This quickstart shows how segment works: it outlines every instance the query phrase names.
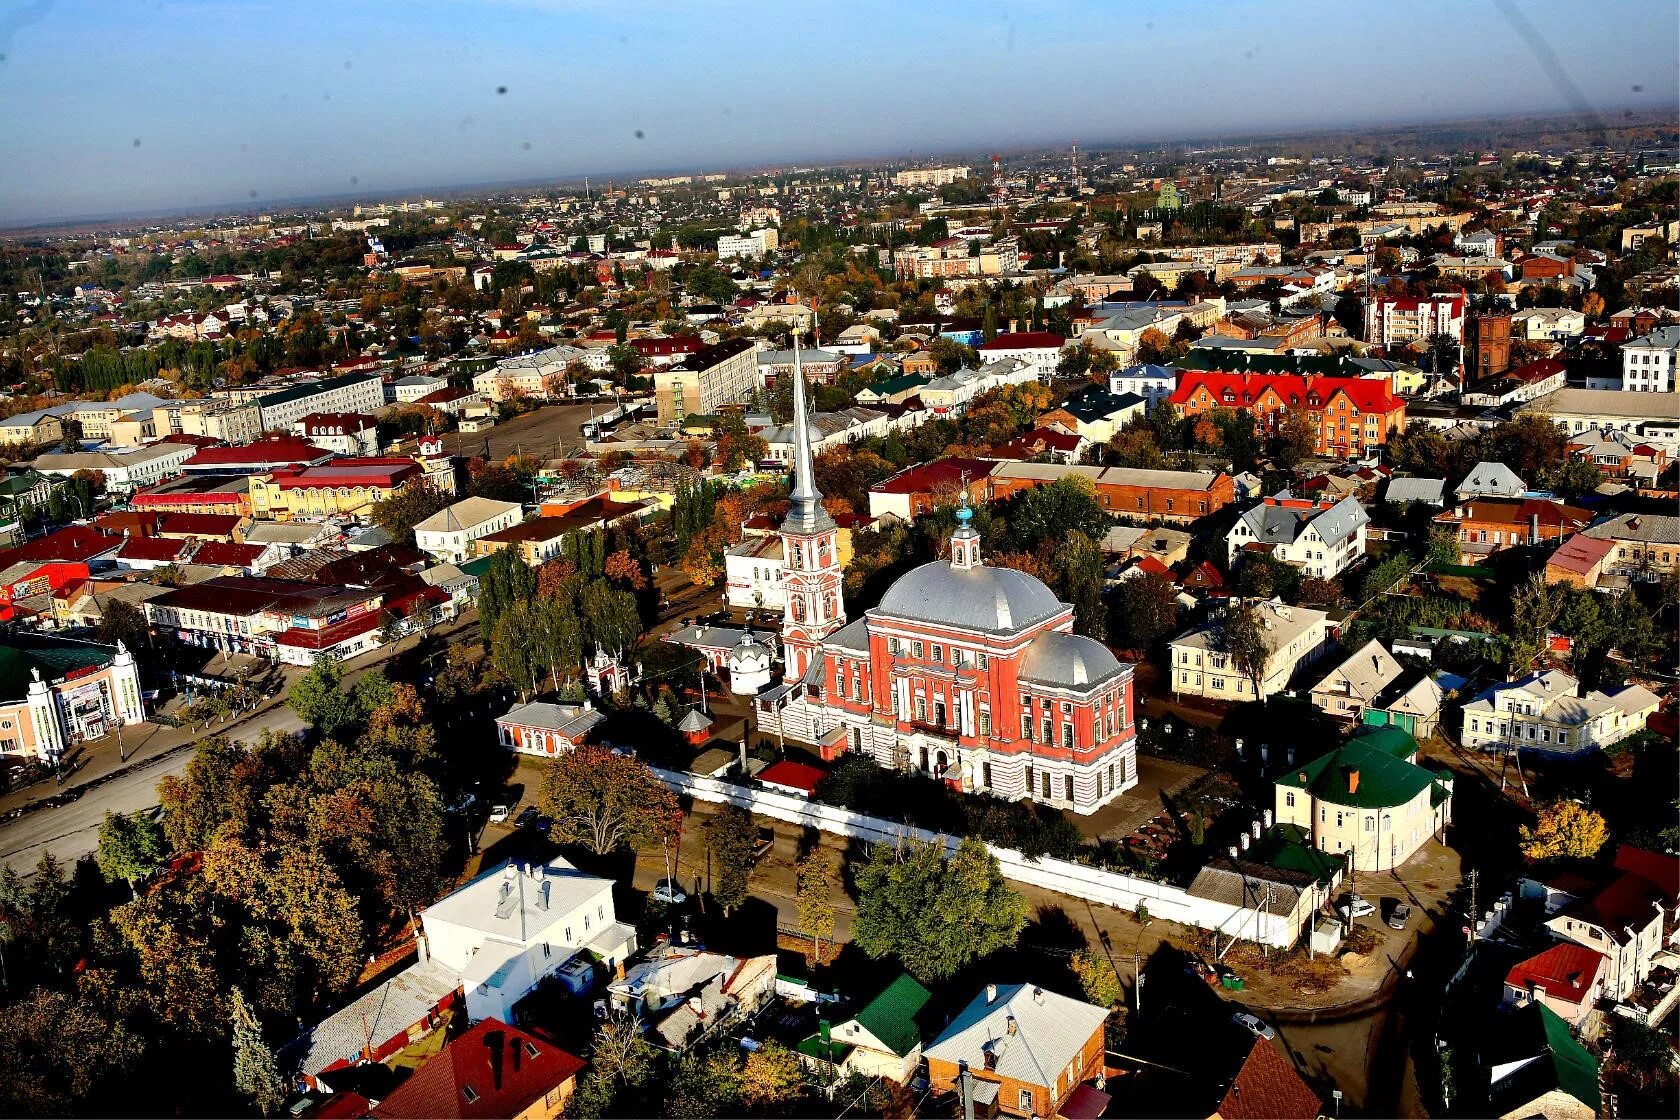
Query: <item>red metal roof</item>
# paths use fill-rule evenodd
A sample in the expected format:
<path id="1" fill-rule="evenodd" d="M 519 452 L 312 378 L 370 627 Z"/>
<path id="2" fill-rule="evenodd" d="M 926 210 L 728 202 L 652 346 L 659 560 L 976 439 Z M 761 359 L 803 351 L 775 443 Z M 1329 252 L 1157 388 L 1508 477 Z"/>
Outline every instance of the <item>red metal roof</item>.
<path id="1" fill-rule="evenodd" d="M 228 538 L 238 527 L 242 519 L 236 514 L 169 513 L 162 516 L 157 527 L 157 532 L 164 535 L 185 535 L 219 539 Z"/>
<path id="2" fill-rule="evenodd" d="M 1049 348 L 1059 350 L 1067 343 L 1067 339 L 1052 332 L 1038 331 L 999 334 L 989 342 L 982 343 L 977 349 L 984 351 Z"/>
<path id="3" fill-rule="evenodd" d="M 122 537 L 87 526 L 71 525 L 12 549 L 0 553 L 0 568 L 21 561 L 67 561 L 84 562 L 112 551 L 121 545 Z"/>
<path id="4" fill-rule="evenodd" d="M 1337 393 L 1343 393 L 1360 412 L 1387 413 L 1404 407 L 1404 402 L 1393 395 L 1386 380 L 1314 375 L 1268 374 L 1186 371 L 1168 400 L 1176 406 L 1188 402 L 1200 387 L 1205 387 L 1217 403 L 1239 408 L 1254 404 L 1269 389 L 1277 394 L 1286 405 L 1305 405 L 1309 408 L 1323 408 L 1329 404 Z M 1226 392 L 1231 394 L 1232 400 L 1226 400 Z M 1316 395 L 1318 404 L 1310 403 Z"/>
<path id="5" fill-rule="evenodd" d="M 372 486 L 382 488 L 392 487 L 407 479 L 422 474 L 419 464 L 408 458 L 359 458 L 347 457 L 318 466 L 296 468 L 274 472 L 273 480 L 281 490 Z"/>
<path id="6" fill-rule="evenodd" d="M 181 559 L 190 542 L 184 540 L 158 537 L 133 537 L 124 542 L 117 554 L 119 560 L 158 562 L 173 562 Z"/>
<path id="7" fill-rule="evenodd" d="M 199 565 L 227 566 L 249 568 L 264 551 L 263 546 L 223 541 L 208 541 L 201 544 L 192 557 L 192 562 Z"/>
<path id="8" fill-rule="evenodd" d="M 1315 1120 L 1322 1112 L 1322 1102 L 1272 1043 L 1264 1038 L 1256 1038 L 1246 1059 L 1214 1113 L 1226 1120 Z"/>
<path id="9" fill-rule="evenodd" d="M 1541 953 L 1513 966 L 1506 977 L 1506 984 L 1518 989 L 1538 988 L 1555 997 L 1577 1005 L 1587 997 L 1593 981 L 1606 958 L 1603 954 L 1584 946 L 1568 942 L 1560 942 Z"/>
<path id="10" fill-rule="evenodd" d="M 319 629 L 299 628 L 295 627 L 287 629 L 275 639 L 277 644 L 298 648 L 314 650 L 325 650 L 382 626 L 380 612 L 369 611 L 359 616 Z"/>
<path id="11" fill-rule="evenodd" d="M 286 435 L 269 435 L 247 445 L 210 447 L 201 449 L 185 461 L 184 467 L 251 467 L 256 468 L 280 465 L 322 462 L 331 458 L 334 453 L 297 437 Z"/>
<path id="12" fill-rule="evenodd" d="M 771 765 L 757 775 L 758 779 L 762 782 L 800 790 L 808 794 L 813 793 L 826 774 L 822 769 L 803 763 L 784 759 Z"/>

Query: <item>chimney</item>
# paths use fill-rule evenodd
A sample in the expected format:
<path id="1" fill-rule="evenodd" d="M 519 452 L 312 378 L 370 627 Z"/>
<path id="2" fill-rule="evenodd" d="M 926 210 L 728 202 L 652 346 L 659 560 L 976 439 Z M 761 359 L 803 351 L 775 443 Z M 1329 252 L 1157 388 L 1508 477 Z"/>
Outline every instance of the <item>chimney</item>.
<path id="1" fill-rule="evenodd" d="M 1018 1032 L 1018 1023 L 1016 1019 L 1013 1015 L 1008 1015 L 1006 1021 L 1006 1033 L 1010 1036 L 1015 1036 Z"/>
<path id="2" fill-rule="evenodd" d="M 1360 775 L 1358 768 L 1351 768 L 1348 772 L 1348 791 L 1350 795 L 1357 793 Z"/>
<path id="3" fill-rule="evenodd" d="M 997 997 L 997 987 L 995 983 L 986 984 L 986 1002 L 989 1004 L 994 1003 Z"/>
<path id="4" fill-rule="evenodd" d="M 1539 514 L 1536 512 L 1531 514 L 1530 521 L 1529 544 L 1534 545 L 1540 543 Z"/>
<path id="5" fill-rule="evenodd" d="M 1228 847 L 1228 854 L 1231 859 L 1237 859 L 1239 852 L 1239 848 L 1235 845 L 1233 845 Z"/>

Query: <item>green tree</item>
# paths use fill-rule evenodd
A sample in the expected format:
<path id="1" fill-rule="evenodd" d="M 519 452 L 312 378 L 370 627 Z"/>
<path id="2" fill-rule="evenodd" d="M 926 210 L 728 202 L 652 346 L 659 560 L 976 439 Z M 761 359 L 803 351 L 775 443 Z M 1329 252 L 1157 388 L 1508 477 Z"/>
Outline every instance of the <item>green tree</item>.
<path id="1" fill-rule="evenodd" d="M 548 769 L 538 800 L 543 811 L 554 819 L 557 838 L 586 845 L 598 855 L 628 847 L 640 847 L 663 839 L 681 816 L 674 796 L 642 761 L 599 746 L 583 745 L 558 758 Z"/>
<path id="2" fill-rule="evenodd" d="M 1068 477 L 1022 492 L 1005 511 L 1008 537 L 1018 551 L 1031 552 L 1046 544 L 1059 545 L 1077 531 L 1091 540 L 1100 540 L 1105 535 L 1109 520 L 1097 499 L 1094 485 L 1080 477 Z"/>
<path id="3" fill-rule="evenodd" d="M 315 729 L 322 737 L 329 738 L 356 722 L 360 715 L 354 698 L 342 688 L 343 667 L 337 660 L 324 656 L 317 658 L 309 671 L 292 685 L 288 697 L 288 703 L 303 721 Z"/>
<path id="4" fill-rule="evenodd" d="M 713 863 L 712 896 L 726 915 L 743 903 L 749 895 L 749 881 L 754 863 L 754 849 L 757 843 L 757 828 L 749 812 L 728 804 L 706 820 L 703 826 Z"/>
<path id="5" fill-rule="evenodd" d="M 730 1047 L 708 1050 L 690 1049 L 682 1054 L 671 1068 L 666 1081 L 667 1092 L 662 1115 L 677 1120 L 701 1117 L 733 1116 L 741 1114 L 741 1062 Z"/>
<path id="6" fill-rule="evenodd" d="M 1262 626 L 1258 609 L 1251 603 L 1236 598 L 1228 603 L 1216 628 L 1215 637 L 1217 647 L 1231 658 L 1234 665 L 1250 680 L 1255 699 L 1261 699 L 1266 665 L 1271 652 Z"/>
<path id="7" fill-rule="evenodd" d="M 168 854 L 168 845 L 161 825 L 149 813 L 115 814 L 107 811 L 99 829 L 96 862 L 103 875 L 110 881 L 121 880 L 127 882 L 133 894 L 138 895 L 137 883 L 155 872 L 163 863 Z"/>
<path id="8" fill-rule="evenodd" d="M 909 841 L 900 847 L 878 843 L 857 875 L 857 908 L 853 923 L 853 942 L 874 958 L 893 954 L 923 983 L 949 979 L 971 962 L 1014 943 L 1027 918 L 1027 902 L 1004 882 L 994 857 L 980 840 L 967 836 L 951 854 L 942 842 Z"/>
<path id="9" fill-rule="evenodd" d="M 385 530 L 397 541 L 411 541 L 415 526 L 448 506 L 451 500 L 449 496 L 429 486 L 411 484 L 398 493 L 374 505 L 370 515 L 374 523 Z"/>
<path id="10" fill-rule="evenodd" d="M 1122 580 L 1117 593 L 1118 638 L 1128 647 L 1146 649 L 1173 633 L 1177 626 L 1179 608 L 1177 587 L 1167 578 L 1152 572 L 1143 572 Z"/>
<path id="11" fill-rule="evenodd" d="M 1120 1004 L 1124 997 L 1123 984 L 1107 953 L 1099 949 L 1087 948 L 1079 950 L 1071 959 L 1070 965 L 1086 997 L 1090 1002 L 1106 1007 L 1114 1007 Z"/>
<path id="12" fill-rule="evenodd" d="M 1507 668 L 1513 677 L 1523 674 L 1543 648 L 1549 630 L 1560 614 L 1565 600 L 1562 586 L 1548 584 L 1543 573 L 1536 572 L 1512 596 L 1511 621 L 1507 634 L 1508 645 Z"/>
<path id="13" fill-rule="evenodd" d="M 772 1039 L 748 1055 L 742 1067 L 740 1077 L 740 1093 L 742 1102 L 753 1112 L 763 1112 L 797 1098 L 801 1093 L 804 1082 L 804 1068 L 797 1054 L 779 1042 Z"/>
<path id="14" fill-rule="evenodd" d="M 490 647 L 492 663 L 520 694 L 522 702 L 527 700 L 549 668 L 543 662 L 539 645 L 540 635 L 532 617 L 535 612 L 530 601 L 520 600 L 508 604 L 500 613 L 492 634 Z"/>
<path id="15" fill-rule="evenodd" d="M 282 1074 L 275 1054 L 265 1040 L 261 1024 L 240 988 L 235 985 L 231 995 L 231 1008 L 235 1087 L 265 1117 L 273 1115 L 283 1107 L 289 1094 L 287 1082 Z"/>
<path id="16" fill-rule="evenodd" d="M 1104 574 L 1102 554 L 1095 541 L 1083 532 L 1076 530 L 1068 535 L 1066 542 L 1055 554 L 1063 595 L 1074 607 L 1074 629 L 1076 633 L 1101 641 L 1106 637 L 1107 607 L 1104 597 Z"/>
<path id="17" fill-rule="evenodd" d="M 250 784 L 251 760 L 247 750 L 221 735 L 200 740 L 182 776 L 166 775 L 158 785 L 164 832 L 171 848 L 178 852 L 203 851 L 224 824 L 242 822 L 255 806 Z"/>
<path id="18" fill-rule="evenodd" d="M 1290 471 L 1302 460 L 1312 455 L 1317 445 L 1319 426 L 1312 413 L 1304 407 L 1294 406 L 1287 409 L 1278 427 L 1272 452 L 1273 460 L 1281 470 Z"/>

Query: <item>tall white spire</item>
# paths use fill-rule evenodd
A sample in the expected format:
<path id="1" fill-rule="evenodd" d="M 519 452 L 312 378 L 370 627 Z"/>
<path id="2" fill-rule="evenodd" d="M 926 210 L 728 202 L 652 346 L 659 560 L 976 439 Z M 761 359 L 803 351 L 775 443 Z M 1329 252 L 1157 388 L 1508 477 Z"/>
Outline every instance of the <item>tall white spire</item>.
<path id="1" fill-rule="evenodd" d="M 834 529 L 834 522 L 822 505 L 822 495 L 816 490 L 799 336 L 794 333 L 793 414 L 795 465 L 793 486 L 790 496 L 791 505 L 783 528 L 788 531 L 809 534 Z"/>

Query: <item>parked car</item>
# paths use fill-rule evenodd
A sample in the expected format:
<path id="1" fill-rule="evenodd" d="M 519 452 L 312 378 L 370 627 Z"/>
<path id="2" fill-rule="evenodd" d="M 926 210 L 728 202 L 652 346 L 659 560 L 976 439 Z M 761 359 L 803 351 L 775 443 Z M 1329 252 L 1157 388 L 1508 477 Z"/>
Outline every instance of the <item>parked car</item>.
<path id="1" fill-rule="evenodd" d="M 1357 893 L 1352 893 L 1347 896 L 1344 903 L 1348 910 L 1350 919 L 1355 919 L 1376 913 L 1376 906 Z"/>
<path id="2" fill-rule="evenodd" d="M 514 823 L 516 828 L 525 828 L 533 826 L 540 815 L 538 809 L 534 806 L 529 806 L 519 814 Z"/>
<path id="3" fill-rule="evenodd" d="M 1267 1040 L 1275 1039 L 1275 1031 L 1272 1027 L 1256 1016 L 1246 1011 L 1236 1011 L 1232 1017 L 1233 1023 L 1244 1028 L 1254 1035 Z"/>
<path id="4" fill-rule="evenodd" d="M 650 896 L 653 901 L 664 903 L 668 905 L 680 905 L 686 901 L 689 896 L 672 879 L 664 878 L 657 882 L 650 892 Z"/>
<path id="5" fill-rule="evenodd" d="M 1386 923 L 1392 930 L 1405 930 L 1413 914 L 1413 907 L 1409 904 L 1401 903 L 1396 905 L 1387 918 Z"/>
<path id="6" fill-rule="evenodd" d="M 497 804 L 492 807 L 489 817 L 490 822 L 499 824 L 507 821 L 511 813 L 511 809 L 508 805 L 502 804 Z"/>

